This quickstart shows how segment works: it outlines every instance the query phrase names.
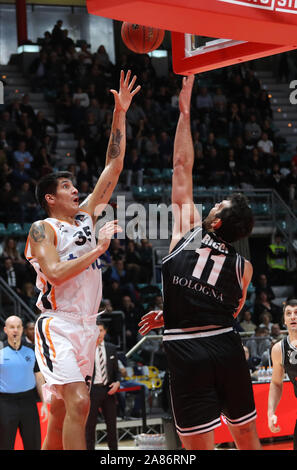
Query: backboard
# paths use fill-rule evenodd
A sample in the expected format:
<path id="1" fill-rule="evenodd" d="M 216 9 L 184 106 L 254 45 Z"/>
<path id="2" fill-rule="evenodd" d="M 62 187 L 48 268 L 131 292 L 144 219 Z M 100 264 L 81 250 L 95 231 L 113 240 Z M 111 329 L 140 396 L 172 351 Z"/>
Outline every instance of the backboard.
<path id="1" fill-rule="evenodd" d="M 87 0 L 87 6 L 89 13 L 115 19 L 164 29 L 172 33 L 172 48 L 174 71 L 181 74 L 201 72 L 240 62 L 283 52 L 297 48 L 297 0 L 291 0 Z M 188 39 L 183 36 L 185 34 L 215 38 L 216 44 L 205 46 L 189 54 L 187 49 Z"/>
<path id="2" fill-rule="evenodd" d="M 281 53 L 295 48 L 296 47 L 258 43 L 247 41 L 238 41 L 230 39 L 221 39 L 202 37 L 185 33 L 171 32 L 172 52 L 172 62 L 174 73 L 185 75 L 201 73 L 211 70 L 235 64 Z"/>

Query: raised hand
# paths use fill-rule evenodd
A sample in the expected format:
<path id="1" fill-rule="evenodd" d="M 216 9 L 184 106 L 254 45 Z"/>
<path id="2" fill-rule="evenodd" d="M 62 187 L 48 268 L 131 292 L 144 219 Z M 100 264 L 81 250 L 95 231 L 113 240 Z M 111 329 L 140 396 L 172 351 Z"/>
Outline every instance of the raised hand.
<path id="1" fill-rule="evenodd" d="M 129 69 L 125 78 L 123 70 L 121 70 L 120 77 L 120 87 L 119 92 L 113 89 L 109 91 L 114 95 L 115 103 L 115 110 L 121 110 L 125 112 L 128 110 L 134 95 L 138 93 L 141 88 L 140 84 L 133 90 L 134 85 L 137 77 L 136 78 L 135 74 L 130 82 L 131 72 Z"/>
<path id="2" fill-rule="evenodd" d="M 182 88 L 179 95 L 179 105 L 180 111 L 184 114 L 189 114 L 190 112 L 191 100 L 192 90 L 195 78 L 195 75 L 189 75 L 188 77 L 184 77 L 182 83 Z"/>
<path id="3" fill-rule="evenodd" d="M 100 230 L 99 229 L 97 246 L 104 252 L 107 250 L 110 244 L 111 240 L 116 233 L 118 233 L 122 232 L 122 228 L 118 225 L 118 221 L 116 220 L 115 220 L 107 222 Z"/>

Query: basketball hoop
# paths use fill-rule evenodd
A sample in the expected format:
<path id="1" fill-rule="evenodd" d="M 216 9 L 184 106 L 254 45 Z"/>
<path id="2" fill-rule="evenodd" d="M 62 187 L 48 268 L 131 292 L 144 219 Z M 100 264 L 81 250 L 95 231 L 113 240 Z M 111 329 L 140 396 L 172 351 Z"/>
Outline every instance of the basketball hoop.
<path id="1" fill-rule="evenodd" d="M 127 21 L 171 31 L 173 66 L 175 73 L 182 74 L 197 73 L 292 50 L 297 48 L 297 4 L 291 0 L 171 0 L 114 0 L 87 0 L 87 6 L 89 13 L 122 21 Z M 205 45 L 197 48 L 189 48 L 188 33 L 191 37 L 196 35 L 214 38 L 214 42 L 207 40 Z"/>

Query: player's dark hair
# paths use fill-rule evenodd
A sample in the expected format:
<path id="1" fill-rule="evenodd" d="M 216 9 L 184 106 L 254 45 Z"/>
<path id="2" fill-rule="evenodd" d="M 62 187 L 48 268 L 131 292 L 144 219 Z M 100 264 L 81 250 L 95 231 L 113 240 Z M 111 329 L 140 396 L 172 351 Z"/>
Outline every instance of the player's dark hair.
<path id="1" fill-rule="evenodd" d="M 247 237 L 251 234 L 254 224 L 254 219 L 252 211 L 249 205 L 249 202 L 246 196 L 240 193 L 234 193 L 227 199 L 231 201 L 231 206 L 224 209 L 216 216 L 222 220 L 222 226 L 215 230 L 215 232 L 220 238 L 226 242 L 231 243 L 241 239 Z"/>
<path id="2" fill-rule="evenodd" d="M 283 312 L 284 312 L 287 306 L 296 307 L 297 305 L 297 299 L 293 298 L 291 299 L 287 299 L 283 304 Z"/>
<path id="3" fill-rule="evenodd" d="M 50 194 L 55 195 L 57 190 L 58 182 L 59 178 L 66 178 L 72 180 L 72 174 L 67 171 L 60 171 L 56 172 L 50 173 L 42 177 L 36 186 L 35 193 L 36 198 L 41 207 L 49 214 L 48 206 L 45 197 L 46 194 Z"/>
<path id="4" fill-rule="evenodd" d="M 101 320 L 100 316 L 102 315 L 99 314 L 96 319 L 96 325 L 99 326 L 103 326 L 103 327 L 107 332 L 108 328 L 107 323 Z"/>

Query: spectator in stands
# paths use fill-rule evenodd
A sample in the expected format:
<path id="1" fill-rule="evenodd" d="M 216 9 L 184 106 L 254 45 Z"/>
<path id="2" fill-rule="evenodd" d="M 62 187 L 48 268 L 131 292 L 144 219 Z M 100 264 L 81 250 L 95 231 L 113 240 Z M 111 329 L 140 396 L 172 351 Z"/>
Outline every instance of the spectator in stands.
<path id="1" fill-rule="evenodd" d="M 24 182 L 28 182 L 30 184 L 35 182 L 34 177 L 33 179 L 34 173 L 33 166 L 30 170 L 25 168 L 26 165 L 24 161 L 20 161 L 16 163 L 11 175 L 12 176 L 12 180 L 15 188 L 18 190 L 20 189 Z M 16 220 L 14 221 L 22 223 L 23 221 L 21 211 L 20 212 L 16 206 L 15 208 L 17 213 L 20 213 L 20 220 Z M 17 191 L 16 193 L 16 198 L 17 196 Z"/>
<path id="2" fill-rule="evenodd" d="M 4 131 L 8 140 L 12 140 L 17 138 L 19 133 L 18 128 L 16 124 L 11 118 L 10 113 L 6 110 L 4 110 L 1 115 L 0 124 L 0 129 Z"/>
<path id="3" fill-rule="evenodd" d="M 282 285 L 288 282 L 287 268 L 288 270 L 288 251 L 286 246 L 283 241 L 280 233 L 276 233 L 274 240 L 267 248 L 267 258 L 268 274 L 271 284 L 276 285 Z"/>
<path id="4" fill-rule="evenodd" d="M 32 166 L 33 158 L 33 156 L 27 151 L 26 146 L 26 142 L 22 140 L 22 141 L 19 142 L 17 150 L 14 151 L 13 154 L 15 164 L 20 163 L 24 163 L 24 169 L 30 171 Z"/>
<path id="5" fill-rule="evenodd" d="M 18 127 L 20 119 L 22 112 L 20 106 L 20 99 L 18 95 L 16 95 L 16 96 L 12 101 L 6 108 L 6 109 L 10 114 L 10 118 L 16 125 Z"/>
<path id="6" fill-rule="evenodd" d="M 32 122 L 33 122 L 35 118 L 35 114 L 33 106 L 30 103 L 30 95 L 27 93 L 25 93 L 22 98 L 21 102 L 20 103 L 20 109 L 22 113 L 26 113 L 31 121 Z"/>
<path id="7" fill-rule="evenodd" d="M 143 186 L 143 164 L 140 157 L 138 150 L 134 146 L 131 150 L 126 160 L 126 190 L 130 190 L 133 183 L 139 187 Z"/>
<path id="8" fill-rule="evenodd" d="M 296 189 L 297 183 L 297 166 L 296 166 L 292 164 L 290 168 L 290 173 L 286 176 L 285 180 L 285 184 L 287 188 L 287 198 L 289 202 L 289 203 L 293 208 L 295 210 L 297 206 L 297 193 Z"/>
<path id="9" fill-rule="evenodd" d="M 156 311 L 163 310 L 163 299 L 162 295 L 156 295 L 153 300 L 153 301 L 149 303 L 148 307 L 148 311 L 151 310 Z"/>
<path id="10" fill-rule="evenodd" d="M 139 249 L 139 253 L 141 261 L 141 266 L 142 268 L 140 281 L 146 283 L 146 282 L 150 282 L 152 277 L 152 258 L 153 254 L 152 245 L 147 239 L 142 239 L 141 241 L 141 245 Z"/>
<path id="11" fill-rule="evenodd" d="M 265 356 L 266 351 L 270 349 L 271 343 L 271 339 L 269 335 L 269 331 L 264 327 L 257 327 L 254 334 L 251 338 L 247 340 L 245 345 L 248 347 L 250 354 L 251 359 L 255 365 L 260 365 L 262 360 Z"/>
<path id="12" fill-rule="evenodd" d="M 24 112 L 23 112 L 20 117 L 18 124 L 18 129 L 19 135 L 20 133 L 19 139 L 25 140 L 24 137 L 26 133 L 27 130 L 33 126 L 34 122 L 35 121 L 30 120 L 28 114 Z"/>
<path id="13" fill-rule="evenodd" d="M 88 108 L 90 104 L 90 102 L 88 94 L 84 91 L 83 91 L 82 87 L 78 86 L 76 90 L 73 95 L 73 101 L 74 103 L 77 99 L 79 103 L 83 108 Z"/>
<path id="14" fill-rule="evenodd" d="M 25 282 L 22 286 L 21 293 L 20 295 L 22 299 L 34 313 L 37 313 L 37 309 L 36 304 L 38 296 L 34 284 L 30 282 Z"/>
<path id="15" fill-rule="evenodd" d="M 236 102 L 232 102 L 229 107 L 228 110 L 228 134 L 231 140 L 242 135 L 244 127 L 244 124 L 241 117 L 238 104 Z"/>
<path id="16" fill-rule="evenodd" d="M 110 72 L 112 70 L 113 66 L 113 65 L 110 60 L 109 56 L 105 48 L 105 46 L 101 44 L 94 55 L 94 61 L 100 65 L 106 72 Z"/>
<path id="17" fill-rule="evenodd" d="M 225 186 L 229 184 L 231 179 L 230 173 L 228 172 L 228 168 L 226 164 L 226 161 L 222 152 L 218 150 L 214 145 L 208 152 L 208 156 L 206 160 L 206 168 L 208 175 L 208 184 L 211 186 Z"/>
<path id="18" fill-rule="evenodd" d="M 273 115 L 271 107 L 271 101 L 266 90 L 260 90 L 258 98 L 256 104 L 256 108 L 257 110 L 260 114 L 260 118 L 263 122 L 267 119 L 271 119 Z"/>
<path id="19" fill-rule="evenodd" d="M 30 187 L 30 183 L 28 181 L 24 181 L 20 189 L 17 193 L 17 196 L 20 202 L 21 207 L 23 212 L 23 221 L 26 222 L 32 222 L 36 220 L 38 214 L 37 203 L 33 193 Z"/>
<path id="20" fill-rule="evenodd" d="M 133 135 L 136 135 L 139 129 L 139 123 L 141 120 L 146 121 L 146 117 L 144 111 L 142 107 L 137 101 L 133 101 L 127 113 L 127 120 L 128 122 L 131 126 L 133 131 Z"/>
<path id="21" fill-rule="evenodd" d="M 169 168 L 172 166 L 171 163 L 172 157 L 173 143 L 172 139 L 169 134 L 165 131 L 161 131 L 161 132 L 158 138 L 159 157 L 160 159 L 160 169 Z"/>
<path id="22" fill-rule="evenodd" d="M 122 299 L 124 294 L 124 290 L 119 281 L 113 280 L 110 283 L 108 278 L 103 288 L 104 297 L 108 298 L 110 299 L 115 310 L 121 310 L 122 306 Z"/>
<path id="23" fill-rule="evenodd" d="M 57 45 L 61 45 L 63 40 L 63 32 L 62 28 L 63 24 L 63 20 L 58 20 L 55 25 L 51 33 L 51 40 L 54 47 Z"/>
<path id="24" fill-rule="evenodd" d="M 40 177 L 44 176 L 49 173 L 51 173 L 53 170 L 54 163 L 51 154 L 50 154 L 45 146 L 41 146 L 36 154 L 35 158 L 34 159 L 34 166 L 38 172 L 38 177 Z"/>
<path id="25" fill-rule="evenodd" d="M 110 300 L 111 299 L 103 299 L 102 302 L 102 307 L 104 307 L 104 313 L 112 313 L 114 310 L 114 308 Z"/>
<path id="26" fill-rule="evenodd" d="M 252 155 L 251 159 L 249 163 L 249 179 L 254 188 L 263 188 L 264 185 L 265 187 L 265 182 L 266 172 L 265 165 L 262 157 L 259 152 L 259 150 L 255 147 L 252 151 Z"/>
<path id="27" fill-rule="evenodd" d="M 256 324 L 252 321 L 252 312 L 251 314 L 250 310 L 245 310 L 242 314 L 242 320 L 240 321 L 240 325 L 245 332 L 255 332 L 256 328 L 257 328 Z"/>
<path id="28" fill-rule="evenodd" d="M 257 118 L 255 114 L 251 114 L 249 119 L 247 123 L 245 124 L 244 129 L 245 132 L 248 132 L 251 137 L 253 143 L 256 144 L 260 138 L 262 133 L 261 127 L 260 126 L 257 121 Z"/>
<path id="29" fill-rule="evenodd" d="M 24 327 L 24 338 L 27 343 L 35 344 L 35 321 L 29 321 L 31 320 L 27 321 Z"/>
<path id="30" fill-rule="evenodd" d="M 257 278 L 255 284 L 256 289 L 255 290 L 257 296 L 261 291 L 265 291 L 267 295 L 268 300 L 273 300 L 275 297 L 275 295 L 271 286 L 269 282 L 268 281 L 267 275 L 265 273 L 261 273 Z"/>
<path id="31" fill-rule="evenodd" d="M 125 267 L 127 272 L 127 276 L 128 280 L 134 284 L 139 283 L 141 268 L 141 260 L 139 252 L 138 247 L 134 240 L 129 240 L 127 244 L 125 258 Z"/>
<path id="32" fill-rule="evenodd" d="M 258 373 L 256 365 L 258 362 L 257 358 L 255 361 L 252 357 L 251 359 L 249 348 L 245 345 L 243 345 L 243 347 L 245 354 L 246 359 L 248 363 L 250 372 L 253 381 L 258 379 Z"/>
<path id="33" fill-rule="evenodd" d="M 206 86 L 202 86 L 196 97 L 196 107 L 198 111 L 199 112 L 203 114 L 208 113 L 213 109 L 213 99 Z"/>
<path id="34" fill-rule="evenodd" d="M 260 315 L 259 319 L 260 323 L 259 327 L 264 327 L 268 329 L 270 335 L 273 323 L 272 322 L 272 316 L 269 312 L 264 310 L 262 314 Z"/>
<path id="35" fill-rule="evenodd" d="M 21 288 L 23 281 L 23 274 L 18 265 L 14 265 L 12 259 L 7 256 L 4 260 L 3 266 L 0 265 L 1 276 L 11 289 L 19 295 L 21 294 Z M 13 312 L 14 306 L 10 297 L 3 292 L 2 299 L 2 307 L 8 312 Z"/>
<path id="36" fill-rule="evenodd" d="M 0 202 L 1 208 L 5 208 L 5 215 L 2 221 L 3 222 L 7 224 L 13 220 L 12 215 L 13 210 L 14 212 L 14 206 L 15 206 L 14 202 L 16 194 L 15 190 L 13 190 L 12 185 L 13 181 L 12 174 L 13 176 L 13 171 L 11 168 L 6 174 L 9 180 L 10 181 L 4 181 L 3 189 L 0 189 Z"/>
<path id="37" fill-rule="evenodd" d="M 12 146 L 10 142 L 8 141 L 7 137 L 6 130 L 0 128 L 0 148 L 6 152 L 8 154 L 10 154 L 12 151 Z"/>
<path id="38" fill-rule="evenodd" d="M 34 59 L 29 68 L 30 79 L 32 91 L 33 92 L 43 91 L 47 85 L 48 81 L 47 73 L 48 71 L 48 53 L 43 50 L 41 50 L 38 58 Z"/>
<path id="39" fill-rule="evenodd" d="M 89 181 L 88 181 L 85 179 L 81 181 L 79 186 L 78 188 L 79 190 L 78 195 L 80 203 L 84 201 L 91 193 L 92 192 L 92 188 L 90 185 Z"/>
<path id="40" fill-rule="evenodd" d="M 122 259 L 125 255 L 125 246 L 122 244 L 120 239 L 115 238 L 111 240 L 109 251 L 111 256 L 113 260 Z"/>
<path id="41" fill-rule="evenodd" d="M 263 155 L 266 167 L 272 167 L 275 158 L 274 145 L 272 141 L 268 138 L 268 134 L 265 132 L 263 132 L 260 139 L 257 143 L 257 147 Z"/>
<path id="42" fill-rule="evenodd" d="M 17 243 L 15 238 L 11 236 L 10 236 L 5 239 L 4 243 L 3 252 L 3 256 L 11 259 L 14 265 L 25 266 L 26 263 L 24 258 L 21 255 L 17 247 Z"/>
<path id="43" fill-rule="evenodd" d="M 45 118 L 44 114 L 42 111 L 38 111 L 40 112 L 37 112 L 36 118 L 32 126 L 33 131 L 34 135 L 38 136 L 41 140 L 46 134 L 47 136 L 47 131 L 48 127 L 52 128 L 57 134 L 58 130 L 56 123 Z"/>
<path id="44" fill-rule="evenodd" d="M 264 291 L 260 291 L 256 297 L 256 298 L 254 306 L 253 319 L 256 324 L 259 325 L 260 321 L 261 314 L 267 311 L 271 314 L 272 320 L 272 321 L 276 323 L 281 321 L 281 315 L 282 313 L 280 307 L 268 300 L 267 293 Z"/>
<path id="45" fill-rule="evenodd" d="M 72 126 L 74 126 L 74 131 L 78 133 L 80 138 L 83 137 L 89 149 L 94 152 L 95 151 L 95 147 L 99 141 L 100 137 L 100 127 L 98 122 L 96 121 L 95 116 L 92 112 L 87 112 L 86 118 L 86 122 L 72 122 Z"/>
<path id="46" fill-rule="evenodd" d="M 248 111 L 254 111 L 255 109 L 256 100 L 255 95 L 252 91 L 249 85 L 248 86 L 247 84 L 243 86 L 242 92 L 240 97 L 239 102 L 244 104 Z"/>
<path id="47" fill-rule="evenodd" d="M 69 33 L 68 29 L 63 29 L 62 32 L 62 39 L 61 46 L 64 53 L 65 55 L 65 53 L 70 47 L 74 47 L 75 45 L 73 39 L 69 37 Z"/>
<path id="48" fill-rule="evenodd" d="M 34 157 L 36 152 L 38 142 L 37 138 L 33 135 L 33 132 L 31 127 L 27 127 L 29 128 L 26 128 L 23 136 L 23 140 L 24 140 L 26 144 L 26 148 Z"/>
<path id="49" fill-rule="evenodd" d="M 143 310 L 141 306 L 139 305 L 136 306 L 132 301 L 130 296 L 126 295 L 122 297 L 122 303 L 120 309 L 124 312 L 125 316 L 126 334 L 126 346 L 128 350 L 135 345 L 137 341 L 138 329 L 138 324 L 140 320 Z"/>
<path id="50" fill-rule="evenodd" d="M 286 189 L 284 182 L 284 176 L 281 172 L 280 166 L 278 163 L 274 163 L 272 167 L 272 170 L 270 175 L 268 176 L 267 181 L 267 186 L 272 189 L 276 190 L 283 199 L 286 199 Z"/>
<path id="51" fill-rule="evenodd" d="M 286 335 L 282 333 L 281 334 L 281 329 L 279 323 L 275 323 L 271 325 L 270 335 L 272 339 L 272 344 L 273 344 L 283 339 Z"/>

